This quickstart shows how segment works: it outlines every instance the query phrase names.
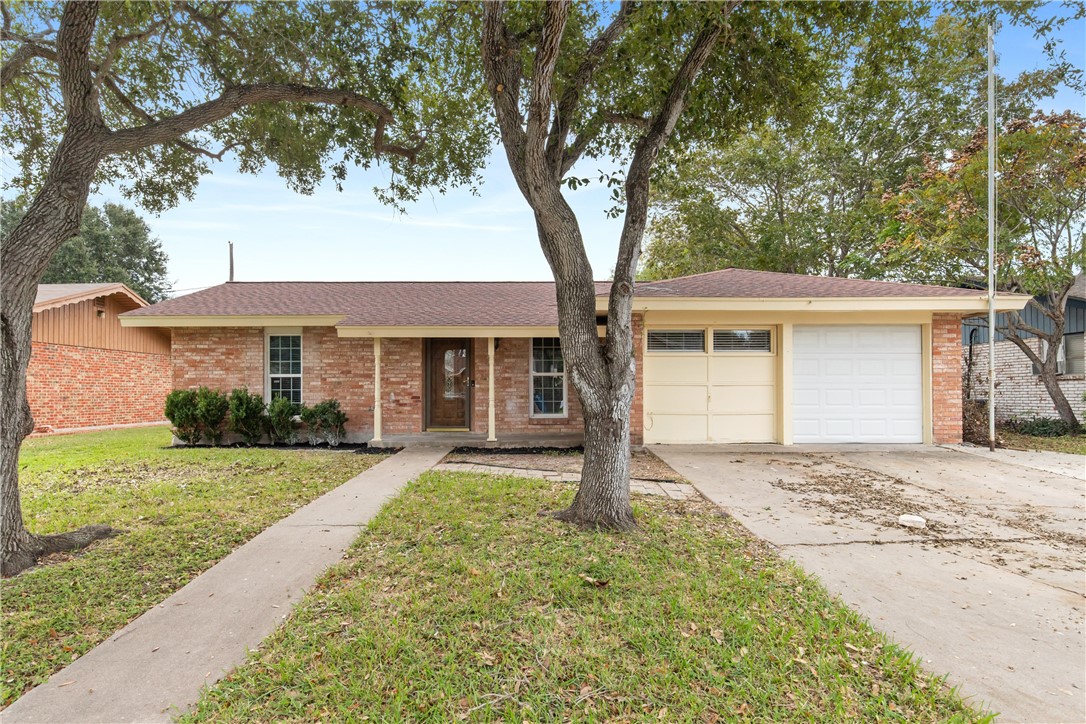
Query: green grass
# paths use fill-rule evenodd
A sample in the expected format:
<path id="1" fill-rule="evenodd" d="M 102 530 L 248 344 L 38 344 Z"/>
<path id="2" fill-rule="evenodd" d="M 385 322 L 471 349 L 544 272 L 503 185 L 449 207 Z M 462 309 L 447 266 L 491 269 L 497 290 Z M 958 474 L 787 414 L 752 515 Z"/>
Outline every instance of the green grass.
<path id="1" fill-rule="evenodd" d="M 160 601 L 275 521 L 374 464 L 380 457 L 347 451 L 247 449 L 172 449 L 168 429 L 157 427 L 27 439 L 20 458 L 23 513 L 29 530 L 36 533 L 64 532 L 91 523 L 104 523 L 123 529 L 123 535 L 96 543 L 79 554 L 50 557 L 42 566 L 2 582 L 0 702 L 5 706 Z"/>
<path id="2" fill-rule="evenodd" d="M 1082 455 L 1086 455 L 1086 435 L 1068 435 L 1053 437 L 1045 437 L 1028 435 L 1001 428 L 998 433 L 1001 444 L 1008 448 L 1024 450 L 1047 451 Z"/>
<path id="3" fill-rule="evenodd" d="M 244 666 L 206 692 L 187 722 L 418 720 L 424 721 L 481 720 L 717 721 L 745 717 L 760 720 L 976 721 L 984 719 L 827 593 L 708 504 L 642 497 L 635 504 L 642 529 L 627 535 L 582 532 L 536 513 L 568 503 L 572 488 L 544 481 L 430 472 L 385 507 L 356 542 L 345 561 L 330 570 L 287 621 Z"/>

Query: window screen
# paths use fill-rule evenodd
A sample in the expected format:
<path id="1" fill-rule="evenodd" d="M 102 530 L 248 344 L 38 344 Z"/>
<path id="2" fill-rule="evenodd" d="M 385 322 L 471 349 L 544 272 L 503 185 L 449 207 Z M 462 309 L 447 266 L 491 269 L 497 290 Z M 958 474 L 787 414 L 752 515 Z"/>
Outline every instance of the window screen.
<path id="1" fill-rule="evenodd" d="M 1064 337 L 1066 360 L 1066 374 L 1075 375 L 1081 375 L 1086 374 L 1086 362 L 1083 333 L 1078 333 L 1074 334 L 1069 334 Z"/>
<path id="2" fill-rule="evenodd" d="M 718 329 L 713 331 L 713 352 L 771 352 L 771 334 L 769 329 Z"/>
<path id="3" fill-rule="evenodd" d="M 649 330 L 648 335 L 648 351 L 653 352 L 705 352 L 705 330 Z"/>

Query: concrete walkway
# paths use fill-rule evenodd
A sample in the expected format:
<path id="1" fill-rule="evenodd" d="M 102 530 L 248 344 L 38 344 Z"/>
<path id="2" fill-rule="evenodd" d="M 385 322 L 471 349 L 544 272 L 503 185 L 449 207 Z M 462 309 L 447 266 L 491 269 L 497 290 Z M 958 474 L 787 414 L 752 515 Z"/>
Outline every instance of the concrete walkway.
<path id="1" fill-rule="evenodd" d="M 359 532 L 387 500 L 449 453 L 451 448 L 410 447 L 385 460 L 271 526 L 164 601 L 14 703 L 0 715 L 4 724 L 19 722 L 166 722 L 195 704 L 204 686 L 214 683 L 245 660 L 248 652 L 268 637 L 325 569 L 340 560 Z"/>
<path id="2" fill-rule="evenodd" d="M 453 462 L 436 465 L 433 469 L 454 472 L 463 472 L 479 474 L 502 475 L 550 480 L 558 482 L 579 483 L 581 476 L 577 473 L 521 468 L 515 468 L 467 462 Z M 694 486 L 688 483 L 631 478 L 630 484 L 631 493 L 670 498 L 674 500 L 686 500 L 698 498 L 699 495 Z"/>

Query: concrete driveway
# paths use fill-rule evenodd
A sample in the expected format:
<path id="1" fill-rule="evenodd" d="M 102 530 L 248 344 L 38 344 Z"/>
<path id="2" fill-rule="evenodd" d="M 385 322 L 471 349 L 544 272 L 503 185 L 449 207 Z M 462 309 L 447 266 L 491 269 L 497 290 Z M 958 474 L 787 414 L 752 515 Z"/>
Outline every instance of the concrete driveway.
<path id="1" fill-rule="evenodd" d="M 650 449 L 693 483 L 704 496 L 726 509 L 753 533 L 775 545 L 893 639 L 917 654 L 932 673 L 946 673 L 976 705 L 1000 712 L 1002 721 L 1045 722 L 1086 722 L 1086 485 L 1086 462 L 1074 456 L 1051 454 L 1013 454 L 954 448 L 914 446 L 743 446 L 654 446 Z M 899 514 L 923 515 L 929 525 L 921 531 L 898 526 Z"/>

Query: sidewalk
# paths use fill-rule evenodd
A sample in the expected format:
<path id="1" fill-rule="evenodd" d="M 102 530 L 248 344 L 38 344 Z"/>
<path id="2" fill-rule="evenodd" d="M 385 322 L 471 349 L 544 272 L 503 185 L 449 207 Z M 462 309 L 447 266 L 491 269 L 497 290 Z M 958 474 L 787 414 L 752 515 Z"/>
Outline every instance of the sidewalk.
<path id="1" fill-rule="evenodd" d="M 273 525 L 155 607 L 0 713 L 2 722 L 167 722 L 196 702 L 203 686 L 212 684 L 245 660 L 248 653 L 276 628 L 325 569 L 340 560 L 361 529 L 403 486 L 440 461 L 451 449 L 419 446 L 402 450 Z"/>

